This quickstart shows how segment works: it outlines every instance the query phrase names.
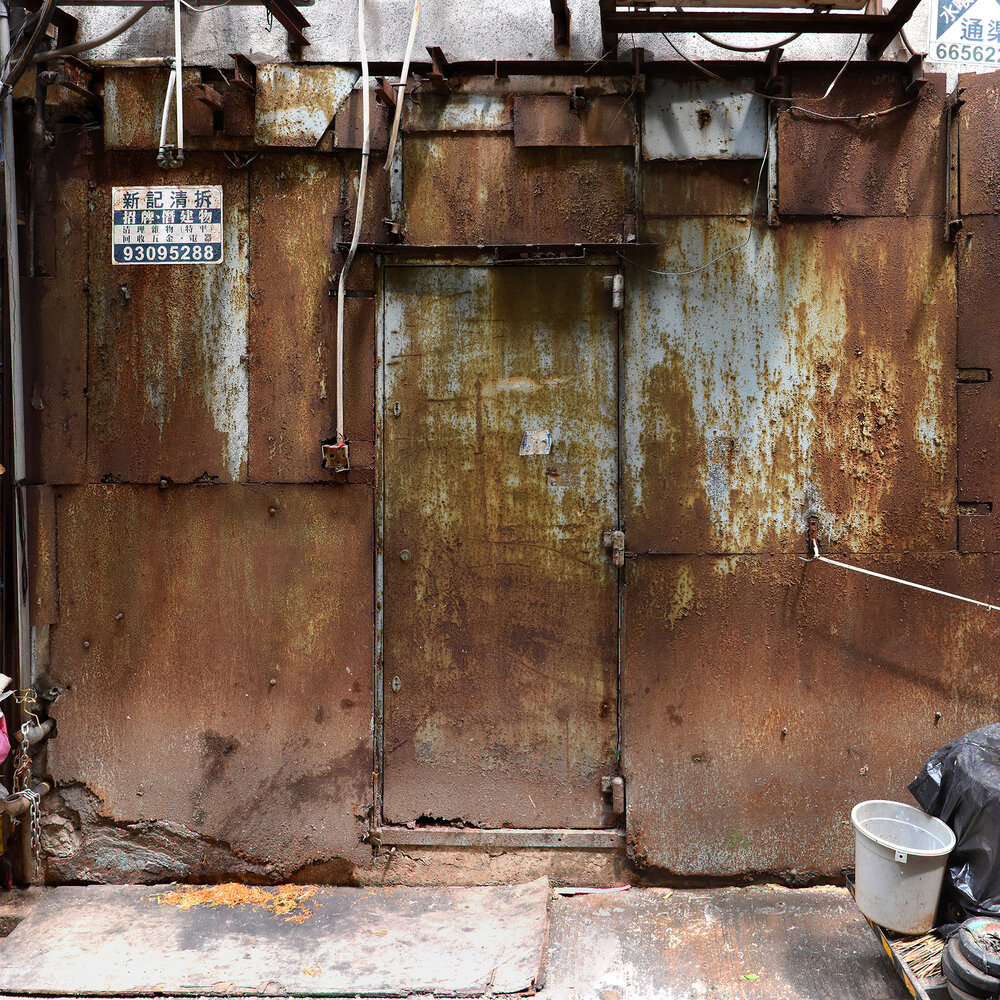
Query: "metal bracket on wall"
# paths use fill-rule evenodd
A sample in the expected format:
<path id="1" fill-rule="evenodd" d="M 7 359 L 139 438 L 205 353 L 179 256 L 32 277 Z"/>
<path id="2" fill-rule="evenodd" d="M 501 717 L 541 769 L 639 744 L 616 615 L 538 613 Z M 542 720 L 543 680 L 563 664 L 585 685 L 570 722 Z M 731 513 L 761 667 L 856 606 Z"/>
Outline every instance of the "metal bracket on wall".
<path id="1" fill-rule="evenodd" d="M 569 829 L 555 828 L 523 829 L 509 828 L 489 829 L 469 827 L 382 827 L 371 831 L 369 840 L 382 846 L 394 845 L 402 847 L 430 846 L 520 848 L 617 849 L 625 845 L 625 832 L 619 829 Z"/>
<path id="2" fill-rule="evenodd" d="M 619 775 L 602 776 L 601 783 L 601 790 L 604 795 L 610 797 L 612 804 L 612 811 L 614 815 L 622 815 L 625 811 L 625 785 L 624 778 Z"/>
<path id="3" fill-rule="evenodd" d="M 959 139 L 960 133 L 958 115 L 960 107 L 965 103 L 963 98 L 964 88 L 958 86 L 946 99 L 944 120 L 946 136 L 945 177 L 946 191 L 945 214 L 945 242 L 954 242 L 963 225 L 961 214 L 960 191 L 960 158 Z"/>

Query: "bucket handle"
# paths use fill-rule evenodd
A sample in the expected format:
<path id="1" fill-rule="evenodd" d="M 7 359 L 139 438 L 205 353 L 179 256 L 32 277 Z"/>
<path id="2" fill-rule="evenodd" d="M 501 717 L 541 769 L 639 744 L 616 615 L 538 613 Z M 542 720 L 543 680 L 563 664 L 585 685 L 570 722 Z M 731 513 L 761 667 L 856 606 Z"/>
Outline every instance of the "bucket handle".
<path id="1" fill-rule="evenodd" d="M 908 856 L 906 852 L 897 850 L 895 852 L 895 861 L 905 864 L 907 862 Z"/>

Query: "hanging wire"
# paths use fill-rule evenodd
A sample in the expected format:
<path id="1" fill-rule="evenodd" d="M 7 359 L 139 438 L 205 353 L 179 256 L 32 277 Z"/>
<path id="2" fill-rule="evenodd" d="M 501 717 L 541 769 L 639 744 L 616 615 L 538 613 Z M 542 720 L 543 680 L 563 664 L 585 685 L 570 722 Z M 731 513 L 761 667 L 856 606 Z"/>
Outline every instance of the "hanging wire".
<path id="1" fill-rule="evenodd" d="M 822 96 L 801 98 L 784 97 L 767 94 L 741 85 L 726 79 L 690 57 L 679 49 L 666 33 L 662 32 L 660 34 L 678 56 L 707 76 L 736 90 L 769 100 L 783 102 L 818 103 L 826 100 L 840 79 L 857 52 L 864 35 L 859 34 L 851 53 L 838 71 Z"/>
<path id="2" fill-rule="evenodd" d="M 705 32 L 700 32 L 695 33 L 712 44 L 724 49 L 731 51 L 745 53 L 753 53 L 771 50 L 791 43 L 801 37 L 804 32 L 800 31 L 792 34 L 785 38 L 767 45 L 759 46 L 741 46 L 723 42 Z M 682 14 L 684 8 L 677 8 Z"/>

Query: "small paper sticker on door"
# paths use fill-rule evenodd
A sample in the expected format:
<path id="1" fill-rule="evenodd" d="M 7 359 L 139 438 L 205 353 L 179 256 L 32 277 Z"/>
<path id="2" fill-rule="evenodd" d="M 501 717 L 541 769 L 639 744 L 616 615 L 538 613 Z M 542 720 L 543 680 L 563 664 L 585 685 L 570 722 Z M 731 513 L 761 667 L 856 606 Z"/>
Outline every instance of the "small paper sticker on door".
<path id="1" fill-rule="evenodd" d="M 521 442 L 519 452 L 519 456 L 542 455 L 547 455 L 551 452 L 552 437 L 550 432 L 546 430 L 533 430 L 525 432 Z"/>

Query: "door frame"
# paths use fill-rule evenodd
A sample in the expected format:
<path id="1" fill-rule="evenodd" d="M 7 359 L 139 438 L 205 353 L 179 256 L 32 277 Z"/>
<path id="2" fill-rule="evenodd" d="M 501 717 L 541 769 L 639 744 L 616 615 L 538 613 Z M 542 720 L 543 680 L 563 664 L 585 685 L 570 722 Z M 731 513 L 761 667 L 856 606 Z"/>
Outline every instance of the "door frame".
<path id="1" fill-rule="evenodd" d="M 540 828 L 410 827 L 385 824 L 383 798 L 385 767 L 385 645 L 384 637 L 385 533 L 385 342 L 386 267 L 447 267 L 500 266 L 605 267 L 611 273 L 625 274 L 618 244 L 590 244 L 586 245 L 530 247 L 384 247 L 374 254 L 375 286 L 375 465 L 373 481 L 375 511 L 374 554 L 374 668 L 372 807 L 368 838 L 377 851 L 382 845 L 529 848 L 611 849 L 625 846 L 625 810 L 620 815 L 616 827 L 584 829 Z M 617 490 L 618 528 L 624 530 L 623 484 L 624 462 L 623 420 L 624 414 L 624 309 L 617 309 Z M 616 593 L 617 637 L 616 776 L 622 773 L 623 729 L 624 567 L 618 570 Z"/>

